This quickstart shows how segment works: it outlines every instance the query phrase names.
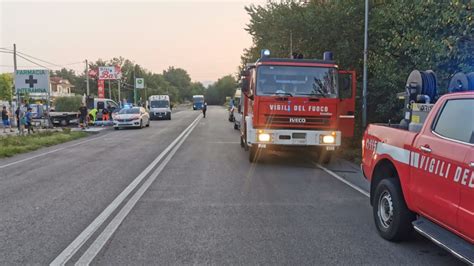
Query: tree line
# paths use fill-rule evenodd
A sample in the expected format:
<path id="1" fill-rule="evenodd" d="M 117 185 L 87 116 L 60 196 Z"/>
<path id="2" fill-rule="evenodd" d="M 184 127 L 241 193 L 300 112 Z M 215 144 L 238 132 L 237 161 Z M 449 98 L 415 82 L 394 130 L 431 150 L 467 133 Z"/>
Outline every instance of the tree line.
<path id="1" fill-rule="evenodd" d="M 120 82 L 121 93 L 120 98 L 133 102 L 133 83 L 134 85 L 133 77 L 140 78 L 144 78 L 146 89 L 137 90 L 137 96 L 139 101 L 144 102 L 148 96 L 164 94 L 170 95 L 172 102 L 179 103 L 192 100 L 192 95 L 204 95 L 208 104 L 223 104 L 227 96 L 233 96 L 238 83 L 235 77 L 231 75 L 227 75 L 219 79 L 207 88 L 200 82 L 193 82 L 190 76 L 186 70 L 172 66 L 160 73 L 155 73 L 144 68 L 128 59 L 117 57 L 110 60 L 104 60 L 100 59 L 94 62 L 89 62 L 89 69 L 97 71 L 99 66 L 121 66 L 122 75 Z M 52 71 L 50 75 L 60 77 L 69 81 L 73 85 L 72 92 L 78 95 L 82 95 L 86 94 L 86 76 L 85 71 L 77 74 L 74 70 L 63 68 L 59 70 Z M 9 101 L 12 96 L 13 76 L 11 73 L 4 73 L 0 75 L 0 100 L 4 100 Z M 91 96 L 97 96 L 97 86 L 98 81 L 97 76 L 90 76 L 89 80 L 90 92 Z M 118 100 L 118 80 L 110 80 L 110 94 L 112 99 Z M 105 97 L 109 98 L 109 81 L 105 81 Z"/>
<path id="2" fill-rule="evenodd" d="M 437 1 L 381 0 L 372 0 L 370 3 L 369 20 L 368 83 L 368 122 L 383 122 L 400 119 L 403 103 L 396 98 L 396 93 L 404 91 L 406 80 L 410 72 L 415 69 L 423 70 L 431 69 L 436 72 L 441 93 L 446 92 L 448 80 L 458 71 L 469 72 L 474 71 L 474 21 L 473 2 L 468 0 Z M 305 58 L 321 58 L 324 51 L 332 51 L 340 69 L 356 70 L 358 77 L 358 92 L 359 98 L 357 112 L 358 124 L 360 128 L 360 108 L 362 84 L 364 22 L 364 1 L 356 0 L 334 0 L 320 1 L 312 0 L 305 4 L 301 4 L 295 1 L 270 2 L 264 5 L 251 5 L 246 7 L 250 20 L 246 29 L 253 38 L 253 45 L 244 51 L 242 58 L 242 67 L 249 62 L 254 62 L 259 57 L 261 49 L 270 49 L 274 57 L 289 57 L 291 50 L 303 54 Z"/>

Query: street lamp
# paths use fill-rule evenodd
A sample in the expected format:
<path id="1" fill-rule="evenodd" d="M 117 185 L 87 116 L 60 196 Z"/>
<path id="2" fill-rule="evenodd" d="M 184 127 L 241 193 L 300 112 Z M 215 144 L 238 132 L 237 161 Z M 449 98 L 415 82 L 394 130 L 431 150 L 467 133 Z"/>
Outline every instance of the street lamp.
<path id="1" fill-rule="evenodd" d="M 365 16 L 364 37 L 364 52 L 363 50 L 364 56 L 363 74 L 363 78 L 362 107 L 362 123 L 363 129 L 365 129 L 367 122 L 367 67 L 368 45 L 368 11 L 369 13 L 368 6 L 368 0 L 365 0 Z"/>

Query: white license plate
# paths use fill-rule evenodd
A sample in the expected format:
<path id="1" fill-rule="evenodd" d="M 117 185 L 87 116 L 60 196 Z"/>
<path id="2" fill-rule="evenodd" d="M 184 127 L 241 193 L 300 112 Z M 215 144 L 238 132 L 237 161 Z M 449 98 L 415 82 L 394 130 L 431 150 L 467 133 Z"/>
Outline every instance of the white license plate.
<path id="1" fill-rule="evenodd" d="M 307 143 L 306 139 L 293 139 L 293 144 L 303 145 Z"/>
<path id="2" fill-rule="evenodd" d="M 330 146 L 326 147 L 326 150 L 330 151 L 334 151 L 335 149 L 335 147 L 333 146 Z"/>

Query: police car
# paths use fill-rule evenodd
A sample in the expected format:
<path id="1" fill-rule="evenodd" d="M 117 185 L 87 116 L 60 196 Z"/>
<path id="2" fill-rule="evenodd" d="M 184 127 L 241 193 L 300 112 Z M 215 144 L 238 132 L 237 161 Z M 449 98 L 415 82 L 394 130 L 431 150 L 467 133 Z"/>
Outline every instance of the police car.
<path id="1" fill-rule="evenodd" d="M 121 110 L 114 116 L 113 121 L 113 125 L 115 130 L 122 128 L 130 127 L 141 128 L 150 126 L 150 117 L 148 112 L 142 107 L 133 107 L 129 108 L 125 108 Z"/>

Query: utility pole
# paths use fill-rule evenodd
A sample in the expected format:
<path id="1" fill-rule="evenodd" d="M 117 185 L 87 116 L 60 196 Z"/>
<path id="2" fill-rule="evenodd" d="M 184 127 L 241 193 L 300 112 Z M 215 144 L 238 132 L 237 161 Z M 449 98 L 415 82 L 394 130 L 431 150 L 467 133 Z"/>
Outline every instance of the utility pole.
<path id="1" fill-rule="evenodd" d="M 133 79 L 134 95 L 134 104 L 135 106 L 137 102 L 137 98 L 136 83 L 136 78 L 135 69 L 134 67 L 133 75 Z"/>
<path id="2" fill-rule="evenodd" d="M 14 69 L 14 80 L 16 75 L 17 70 L 17 66 L 16 51 L 16 44 L 13 44 L 13 53 Z M 20 96 L 18 92 L 17 94 L 16 87 L 14 87 L 17 98 L 17 107 L 21 106 L 20 105 Z"/>
<path id="3" fill-rule="evenodd" d="M 362 122 L 363 130 L 364 130 L 367 124 L 367 72 L 367 68 L 368 46 L 368 25 L 369 1 L 365 0 L 365 18 L 364 39 L 364 50 L 363 54 L 364 58 L 363 75 L 363 84 L 362 101 L 363 99 L 362 106 Z"/>
<path id="4" fill-rule="evenodd" d="M 86 78 L 86 95 L 89 96 L 90 94 L 90 89 L 89 76 L 89 72 L 88 61 L 86 58 L 85 62 L 86 66 L 86 74 L 85 72 Z"/>
<path id="5" fill-rule="evenodd" d="M 293 56 L 293 44 L 292 31 L 290 31 L 290 55 L 289 55 L 291 59 Z"/>

